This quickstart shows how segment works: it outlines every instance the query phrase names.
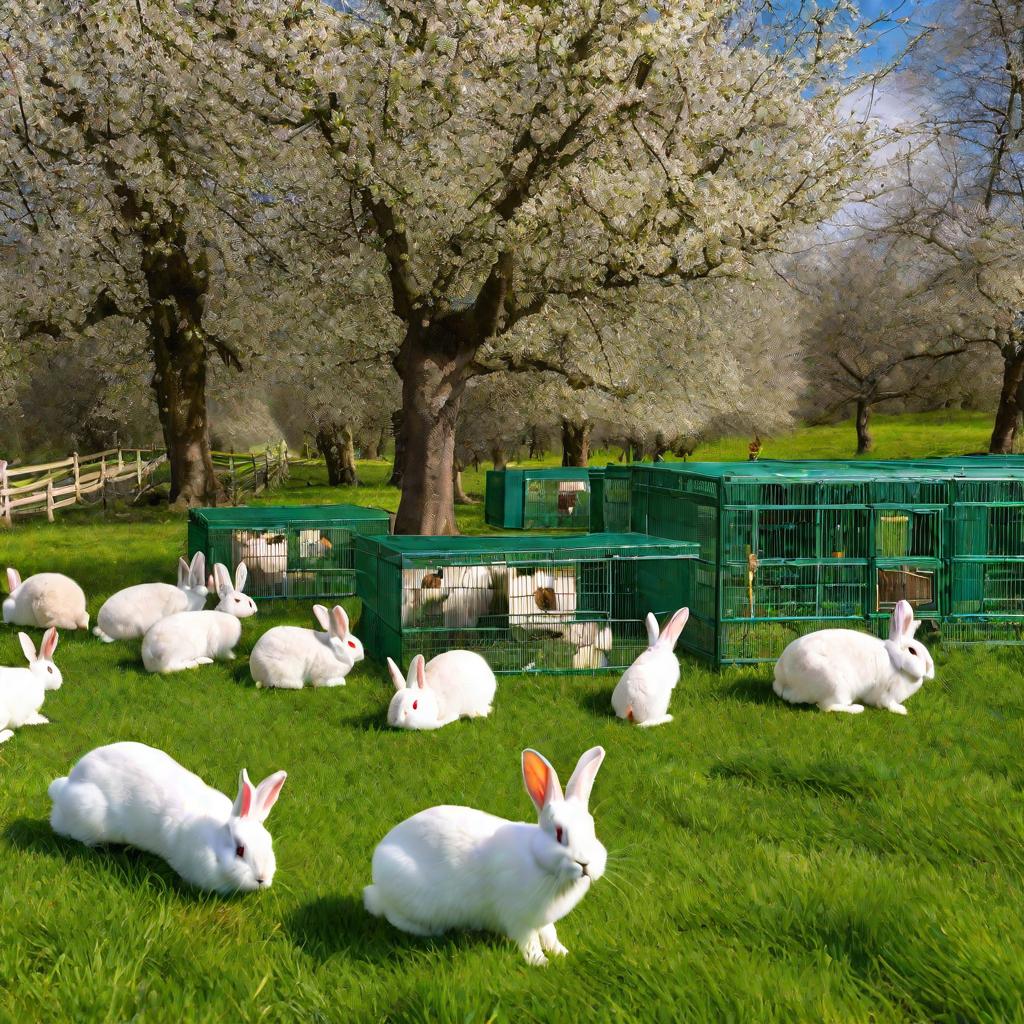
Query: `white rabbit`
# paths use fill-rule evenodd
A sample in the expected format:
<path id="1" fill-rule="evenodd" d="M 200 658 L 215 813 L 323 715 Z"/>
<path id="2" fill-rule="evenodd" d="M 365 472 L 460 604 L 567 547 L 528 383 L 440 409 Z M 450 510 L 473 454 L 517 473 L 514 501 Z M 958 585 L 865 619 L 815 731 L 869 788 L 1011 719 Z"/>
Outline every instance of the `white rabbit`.
<path id="1" fill-rule="evenodd" d="M 469 807 L 439 806 L 424 810 L 394 827 L 377 846 L 372 857 L 372 884 L 364 888 L 364 905 L 369 913 L 386 918 L 393 926 L 416 935 L 437 935 L 454 928 L 481 929 L 501 933 L 515 941 L 529 964 L 545 965 L 545 952 L 563 956 L 568 951 L 557 938 L 554 923 L 566 915 L 604 873 L 608 854 L 596 837 L 588 802 L 595 777 L 606 753 L 600 746 L 583 753 L 563 795 L 554 769 L 544 757 L 529 748 L 522 753 L 522 770 L 526 788 L 538 811 L 539 824 L 513 822 Z"/>
<path id="2" fill-rule="evenodd" d="M 577 603 L 575 574 L 571 569 L 551 571 L 539 570 L 532 574 L 520 574 L 514 570 L 509 578 L 509 624 L 514 626 L 560 633 L 565 623 L 572 623 Z"/>
<path id="3" fill-rule="evenodd" d="M 433 605 L 442 604 L 441 612 L 445 629 L 472 628 L 490 609 L 494 592 L 490 567 L 481 566 L 447 566 L 436 569 L 403 569 L 403 602 L 402 616 L 404 625 L 414 624 L 424 615 L 429 614 Z"/>
<path id="4" fill-rule="evenodd" d="M 288 567 L 288 552 L 287 535 L 283 533 L 239 531 L 232 534 L 232 557 L 236 565 L 241 562 L 245 563 L 251 572 L 256 594 L 263 595 L 276 593 L 283 587 Z"/>
<path id="5" fill-rule="evenodd" d="M 240 619 L 256 614 L 256 603 L 242 592 L 247 576 L 246 563 L 238 563 L 233 587 L 226 566 L 218 563 L 214 568 L 215 584 L 220 601 L 215 610 L 179 612 L 157 621 L 145 634 L 142 645 L 142 659 L 147 672 L 169 673 L 197 667 L 219 659 L 232 659 L 241 635 Z"/>
<path id="6" fill-rule="evenodd" d="M 54 831 L 90 846 L 106 843 L 129 845 L 162 857 L 186 882 L 202 889 L 226 894 L 270 887 L 276 868 L 271 837 L 263 825 L 287 777 L 284 771 L 275 772 L 254 788 L 243 768 L 235 801 L 211 787 L 164 752 L 141 743 L 120 742 L 92 750 L 80 759 L 68 775 L 52 782 L 48 791 L 53 804 L 49 821 Z"/>
<path id="7" fill-rule="evenodd" d="M 176 586 L 160 582 L 134 585 L 117 592 L 104 603 L 97 615 L 93 633 L 106 643 L 141 638 L 156 621 L 169 615 L 183 611 L 194 611 L 202 609 L 209 593 L 207 585 L 204 553 L 198 551 L 190 564 L 180 557 L 178 568 L 178 581 Z"/>
<path id="8" fill-rule="evenodd" d="M 57 690 L 62 685 L 62 676 L 52 659 L 58 640 L 57 630 L 52 627 L 44 633 L 38 654 L 31 639 L 24 633 L 17 634 L 30 668 L 14 668 L 0 667 L 0 743 L 7 741 L 14 735 L 13 730 L 24 725 L 48 724 L 48 719 L 39 713 L 44 702 L 46 690 Z"/>
<path id="9" fill-rule="evenodd" d="M 572 664 L 573 669 L 602 669 L 608 667 L 609 661 L 605 650 L 592 645 L 585 645 L 578 648 L 574 654 Z"/>
<path id="10" fill-rule="evenodd" d="M 54 573 L 42 573 L 31 576 L 23 582 L 16 569 L 9 567 L 7 571 L 9 595 L 2 603 L 2 617 L 4 623 L 45 628 L 52 627 L 69 630 L 80 628 L 88 629 L 89 620 L 84 592 L 76 582 L 65 575 Z"/>
<path id="11" fill-rule="evenodd" d="M 427 568 L 403 569 L 402 618 L 403 625 L 414 625 L 421 616 L 428 613 L 431 606 L 444 601 L 448 595 L 442 588 L 442 579 L 440 574 Z"/>
<path id="12" fill-rule="evenodd" d="M 345 677 L 355 664 L 364 658 L 363 645 L 351 632 L 347 612 L 338 604 L 330 612 L 323 605 L 314 605 L 313 611 L 324 632 L 290 626 L 274 626 L 260 637 L 249 656 L 250 672 L 257 686 L 300 689 L 307 681 L 316 687 L 345 685 Z"/>
<path id="13" fill-rule="evenodd" d="M 934 679 L 934 664 L 925 646 L 913 638 L 920 623 L 914 619 L 912 606 L 904 599 L 895 605 L 890 621 L 889 639 L 885 641 L 858 631 L 839 629 L 820 630 L 797 638 L 786 647 L 775 666 L 773 690 L 790 703 L 815 703 L 821 710 L 861 713 L 865 703 L 903 715 L 908 713 L 902 703 L 919 690 L 925 680 Z"/>
<path id="14" fill-rule="evenodd" d="M 672 692 L 679 680 L 680 670 L 674 648 L 689 616 L 687 607 L 676 611 L 660 634 L 657 620 L 653 613 L 648 613 L 646 620 L 649 645 L 637 658 L 621 677 L 612 694 L 612 706 L 617 716 L 644 727 L 654 726 L 672 721 L 668 708 Z"/>
<path id="15" fill-rule="evenodd" d="M 391 727 L 410 729 L 436 729 L 460 719 L 489 716 L 496 689 L 496 679 L 485 659 L 472 651 L 454 650 L 436 656 L 426 663 L 422 655 L 416 655 L 410 663 L 407 679 L 403 678 L 400 668 L 391 658 L 386 659 L 396 691 L 388 707 L 387 720 Z"/>

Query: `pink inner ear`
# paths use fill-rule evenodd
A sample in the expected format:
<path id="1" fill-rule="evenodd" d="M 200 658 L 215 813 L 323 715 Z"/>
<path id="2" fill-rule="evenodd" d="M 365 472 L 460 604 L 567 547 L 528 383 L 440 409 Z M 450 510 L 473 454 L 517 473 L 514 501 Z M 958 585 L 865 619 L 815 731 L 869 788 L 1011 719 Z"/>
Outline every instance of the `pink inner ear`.
<path id="1" fill-rule="evenodd" d="M 44 635 L 42 647 L 41 657 L 48 660 L 52 659 L 57 644 L 58 634 L 56 628 L 52 628 Z"/>
<path id="2" fill-rule="evenodd" d="M 267 790 L 266 794 L 261 797 L 259 810 L 262 816 L 265 818 L 276 802 L 287 776 L 283 775 Z"/>
<path id="3" fill-rule="evenodd" d="M 7 568 L 8 591 L 11 593 L 20 585 L 20 577 L 16 570 L 12 568 Z"/>
<path id="4" fill-rule="evenodd" d="M 243 783 L 241 797 L 241 808 L 238 816 L 243 818 L 248 816 L 252 806 L 253 790 L 251 785 L 247 783 Z"/>
<path id="5" fill-rule="evenodd" d="M 425 672 L 425 660 L 422 656 L 418 656 L 416 668 L 417 680 L 418 686 L 422 689 L 426 687 Z"/>

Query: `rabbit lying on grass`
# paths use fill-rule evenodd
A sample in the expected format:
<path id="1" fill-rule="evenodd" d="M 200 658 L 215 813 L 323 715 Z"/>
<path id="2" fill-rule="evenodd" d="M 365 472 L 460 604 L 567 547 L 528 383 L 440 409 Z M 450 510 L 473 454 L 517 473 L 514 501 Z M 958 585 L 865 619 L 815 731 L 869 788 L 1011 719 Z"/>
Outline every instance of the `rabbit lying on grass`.
<path id="1" fill-rule="evenodd" d="M 315 687 L 345 686 L 345 676 L 364 655 L 362 643 L 351 633 L 347 612 L 338 604 L 330 612 L 323 605 L 314 605 L 313 611 L 324 632 L 292 626 L 274 626 L 260 637 L 250 655 L 250 672 L 258 687 L 300 689 L 307 681 Z"/>
<path id="2" fill-rule="evenodd" d="M 387 721 L 391 727 L 410 729 L 438 729 L 462 717 L 475 718 L 489 716 L 496 689 L 496 679 L 489 665 L 479 654 L 462 649 L 441 653 L 426 663 L 422 655 L 416 655 L 410 663 L 407 677 L 403 677 L 399 666 L 389 657 L 387 662 L 396 692 L 388 708 Z"/>
<path id="3" fill-rule="evenodd" d="M 7 572 L 9 595 L 2 603 L 2 617 L 4 623 L 41 628 L 56 627 L 63 630 L 88 629 L 89 620 L 84 592 L 76 582 L 67 576 L 56 573 L 38 573 L 23 581 L 16 568 L 8 567 Z"/>

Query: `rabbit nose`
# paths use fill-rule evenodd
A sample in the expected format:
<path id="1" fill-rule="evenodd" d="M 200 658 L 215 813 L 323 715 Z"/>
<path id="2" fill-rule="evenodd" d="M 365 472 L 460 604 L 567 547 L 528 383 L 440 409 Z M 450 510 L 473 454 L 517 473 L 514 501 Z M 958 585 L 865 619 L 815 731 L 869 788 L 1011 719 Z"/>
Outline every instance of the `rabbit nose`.
<path id="1" fill-rule="evenodd" d="M 585 861 L 576 860 L 575 862 L 580 866 L 583 876 L 588 876 L 588 870 L 587 870 L 589 862 Z"/>
<path id="2" fill-rule="evenodd" d="M 262 887 L 266 885 L 267 883 L 265 878 L 260 877 L 256 879 L 258 885 Z"/>

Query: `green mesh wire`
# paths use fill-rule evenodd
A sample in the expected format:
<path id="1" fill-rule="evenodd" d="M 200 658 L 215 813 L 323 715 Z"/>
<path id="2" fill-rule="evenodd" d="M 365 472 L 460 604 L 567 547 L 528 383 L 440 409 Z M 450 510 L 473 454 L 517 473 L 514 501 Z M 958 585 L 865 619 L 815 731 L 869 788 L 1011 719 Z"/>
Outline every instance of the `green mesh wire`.
<path id="1" fill-rule="evenodd" d="M 383 510 L 350 505 L 324 505 L 316 506 L 264 506 L 190 509 L 188 529 L 189 556 L 202 551 L 209 567 L 220 561 L 233 573 L 238 562 L 245 561 L 249 572 L 246 590 L 255 600 L 279 599 L 338 598 L 356 594 L 353 540 L 357 535 L 388 535 L 391 516 Z"/>
<path id="2" fill-rule="evenodd" d="M 598 532 L 603 528 L 602 470 L 598 468 L 557 467 L 545 469 L 513 469 L 491 470 L 486 473 L 485 520 L 491 526 L 508 529 L 571 530 Z"/>
<path id="3" fill-rule="evenodd" d="M 364 606 L 359 633 L 368 652 L 378 659 L 391 657 L 404 666 L 418 652 L 429 658 L 456 647 L 482 653 L 496 672 L 576 672 L 626 668 L 647 646 L 644 618 L 649 611 L 662 618 L 684 604 L 690 590 L 696 545 L 631 534 L 596 534 L 570 537 L 358 537 L 355 543 L 357 587 Z"/>

